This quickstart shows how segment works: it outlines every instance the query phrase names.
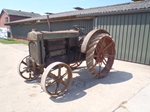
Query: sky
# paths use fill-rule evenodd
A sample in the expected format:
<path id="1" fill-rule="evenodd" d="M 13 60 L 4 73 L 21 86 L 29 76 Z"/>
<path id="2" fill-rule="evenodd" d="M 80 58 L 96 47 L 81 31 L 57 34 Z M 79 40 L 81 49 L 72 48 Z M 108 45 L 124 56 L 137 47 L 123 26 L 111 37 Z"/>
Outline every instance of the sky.
<path id="1" fill-rule="evenodd" d="M 0 7 L 1 12 L 3 10 L 1 9 L 6 9 L 19 10 L 23 11 L 39 13 L 39 14 L 43 15 L 47 12 L 52 13 L 57 13 L 62 12 L 71 11 L 75 10 L 74 7 L 81 7 L 86 9 L 87 8 L 99 7 L 104 6 L 119 4 L 123 3 L 132 2 L 132 0 L 1 0 Z"/>

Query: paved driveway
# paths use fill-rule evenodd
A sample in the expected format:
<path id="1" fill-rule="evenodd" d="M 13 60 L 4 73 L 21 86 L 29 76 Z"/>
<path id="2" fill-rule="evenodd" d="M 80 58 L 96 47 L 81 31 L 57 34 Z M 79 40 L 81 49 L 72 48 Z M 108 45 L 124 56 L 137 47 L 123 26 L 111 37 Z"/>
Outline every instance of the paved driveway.
<path id="1" fill-rule="evenodd" d="M 86 69 L 85 61 L 81 66 L 81 68 L 73 71 L 73 81 L 71 86 L 69 90 L 63 97 L 57 98 L 52 98 L 44 92 L 42 90 L 39 81 L 27 82 L 18 75 L 17 71 L 17 67 L 19 62 L 22 58 L 28 54 L 28 50 L 26 45 L 6 45 L 0 44 L 0 58 L 1 62 L 0 67 L 0 83 L 1 81 L 0 88 L 0 111 L 3 112 L 62 112 L 113 112 L 111 111 L 118 112 L 149 112 L 150 110 L 150 66 L 143 65 L 126 62 L 116 60 L 112 69 L 108 76 L 102 79 L 96 79 L 91 76 Z"/>

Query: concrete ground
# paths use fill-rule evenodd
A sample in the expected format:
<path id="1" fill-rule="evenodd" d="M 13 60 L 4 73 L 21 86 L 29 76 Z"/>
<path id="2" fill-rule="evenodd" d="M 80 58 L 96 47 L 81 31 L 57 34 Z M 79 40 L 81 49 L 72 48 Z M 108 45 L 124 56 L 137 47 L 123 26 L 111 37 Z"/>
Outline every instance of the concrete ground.
<path id="1" fill-rule="evenodd" d="M 23 79 L 18 75 L 17 68 L 20 60 L 28 54 L 28 49 L 26 45 L 6 45 L 0 44 L 0 58 L 1 62 L 0 67 L 0 111 L 3 112 L 49 112 L 47 111 L 56 112 L 150 112 L 150 66 L 132 63 L 121 61 L 115 60 L 113 67 L 107 77 L 100 79 L 96 79 L 92 77 L 89 73 L 86 68 L 85 61 L 81 66 L 81 68 L 73 71 L 73 81 L 71 86 L 66 94 L 61 97 L 57 98 L 52 98 L 42 90 L 39 81 L 34 81 L 28 82 Z"/>

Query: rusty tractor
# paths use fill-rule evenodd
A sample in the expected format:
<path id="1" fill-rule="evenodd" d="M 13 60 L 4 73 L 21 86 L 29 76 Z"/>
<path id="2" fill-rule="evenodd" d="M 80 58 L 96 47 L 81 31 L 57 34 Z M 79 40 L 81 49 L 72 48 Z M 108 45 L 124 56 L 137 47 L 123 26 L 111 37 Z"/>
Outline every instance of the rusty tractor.
<path id="1" fill-rule="evenodd" d="M 106 76 L 109 72 L 112 67 L 114 61 L 115 55 L 115 44 L 113 40 L 108 32 L 104 30 L 93 30 L 91 31 L 87 34 L 84 33 L 83 28 L 77 26 L 73 29 L 64 31 L 37 31 L 33 30 L 29 32 L 27 38 L 29 41 L 28 45 L 29 49 L 29 55 L 22 59 L 19 65 L 19 73 L 21 77 L 29 81 L 37 79 L 39 77 L 41 77 L 41 85 L 43 90 L 47 93 L 53 97 L 57 97 L 63 94 L 67 91 L 67 90 L 71 84 L 72 80 L 72 70 L 76 69 L 83 61 L 86 61 L 88 71 L 94 76 L 97 78 L 101 78 Z"/>

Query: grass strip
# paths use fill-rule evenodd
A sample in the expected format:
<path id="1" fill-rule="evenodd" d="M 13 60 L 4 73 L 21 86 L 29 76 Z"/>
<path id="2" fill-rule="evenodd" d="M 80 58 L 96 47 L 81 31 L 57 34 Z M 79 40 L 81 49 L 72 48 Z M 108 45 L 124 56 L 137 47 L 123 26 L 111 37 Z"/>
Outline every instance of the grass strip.
<path id="1" fill-rule="evenodd" d="M 0 43 L 7 44 L 26 44 L 27 46 L 28 42 L 26 41 L 20 40 L 9 38 L 7 39 L 0 39 Z"/>

